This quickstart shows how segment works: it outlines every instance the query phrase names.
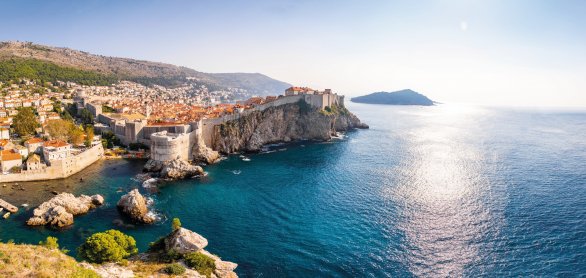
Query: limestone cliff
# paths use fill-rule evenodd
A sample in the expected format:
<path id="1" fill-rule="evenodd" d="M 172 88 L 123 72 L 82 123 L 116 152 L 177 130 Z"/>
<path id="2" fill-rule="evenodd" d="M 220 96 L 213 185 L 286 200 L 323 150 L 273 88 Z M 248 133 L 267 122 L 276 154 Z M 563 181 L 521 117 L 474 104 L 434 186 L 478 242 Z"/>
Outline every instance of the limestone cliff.
<path id="1" fill-rule="evenodd" d="M 262 111 L 255 111 L 236 120 L 229 121 L 215 127 L 212 135 L 213 141 L 213 149 L 222 153 L 232 153 L 240 151 L 259 151 L 263 145 L 271 143 L 292 141 L 304 139 L 325 141 L 330 139 L 338 131 L 345 131 L 357 128 L 369 128 L 366 124 L 361 123 L 359 119 L 344 107 L 334 107 L 323 110 L 315 108 L 302 101 L 268 108 Z"/>

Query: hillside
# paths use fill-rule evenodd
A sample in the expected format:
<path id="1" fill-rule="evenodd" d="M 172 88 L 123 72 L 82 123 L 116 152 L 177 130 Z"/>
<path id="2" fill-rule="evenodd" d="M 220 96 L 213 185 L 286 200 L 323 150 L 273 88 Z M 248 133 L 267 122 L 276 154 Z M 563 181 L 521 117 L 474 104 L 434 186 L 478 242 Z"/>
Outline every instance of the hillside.
<path id="1" fill-rule="evenodd" d="M 135 81 L 147 85 L 156 84 L 166 86 L 172 86 L 182 84 L 188 76 L 200 83 L 221 88 L 229 87 L 245 89 L 252 94 L 273 94 L 280 93 L 291 85 L 257 73 L 204 73 L 188 68 L 163 63 L 125 58 L 103 56 L 66 48 L 46 46 L 25 42 L 0 42 L 0 62 L 13 60 L 24 61 L 44 62 L 48 64 L 53 64 L 62 68 L 75 69 L 105 76 L 104 78 L 112 78 Z"/>
<path id="2" fill-rule="evenodd" d="M 393 92 L 377 92 L 370 94 L 362 96 L 352 98 L 351 101 L 358 103 L 376 104 L 399 105 L 414 105 L 429 106 L 434 105 L 434 101 L 431 100 L 425 96 L 409 89 Z"/>
<path id="3" fill-rule="evenodd" d="M 0 243 L 0 277 L 99 277 L 96 272 L 87 269 L 83 267 L 73 258 L 56 249 L 52 250 L 41 246 L 28 245 L 22 244 Z"/>

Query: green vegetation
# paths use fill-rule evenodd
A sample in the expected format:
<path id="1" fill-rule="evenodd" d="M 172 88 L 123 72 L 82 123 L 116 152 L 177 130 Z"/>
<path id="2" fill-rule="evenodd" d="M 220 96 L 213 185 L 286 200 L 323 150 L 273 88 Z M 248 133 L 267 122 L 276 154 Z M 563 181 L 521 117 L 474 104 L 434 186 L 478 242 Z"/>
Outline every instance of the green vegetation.
<path id="1" fill-rule="evenodd" d="M 104 148 L 113 148 L 116 144 L 116 146 L 120 146 L 122 145 L 120 140 L 111 132 L 106 132 L 102 134 L 102 144 Z"/>
<path id="2" fill-rule="evenodd" d="M 119 231 L 115 230 L 109 230 L 105 232 L 96 233 L 86 239 L 86 240 L 78 249 L 79 257 L 93 263 L 113 262 L 117 262 L 130 256 L 135 254 L 139 251 L 136 246 L 136 242 L 133 237 L 126 235 Z"/>
<path id="3" fill-rule="evenodd" d="M 174 231 L 180 229 L 182 225 L 179 218 L 173 218 L 172 223 L 172 230 Z"/>
<path id="4" fill-rule="evenodd" d="M 86 147 L 90 147 L 93 140 L 95 136 L 94 131 L 93 125 L 86 125 L 85 129 L 85 133 L 86 137 L 85 138 L 85 142 L 84 142 Z"/>
<path id="5" fill-rule="evenodd" d="M 215 262 L 212 258 L 204 254 L 197 252 L 192 252 L 184 255 L 185 262 L 189 267 L 195 269 L 199 273 L 207 277 L 211 277 L 211 275 L 214 271 L 216 267 Z"/>
<path id="6" fill-rule="evenodd" d="M 150 149 L 150 147 L 144 144 L 140 143 L 130 143 L 128 147 L 130 149 L 128 150 L 137 151 L 140 149 L 146 150 Z"/>
<path id="7" fill-rule="evenodd" d="M 32 108 L 27 107 L 26 108 L 22 108 L 18 110 L 18 114 L 14 117 L 13 122 L 14 131 L 19 135 L 23 137 L 31 136 L 35 134 L 35 128 L 40 127 Z"/>
<path id="8" fill-rule="evenodd" d="M 88 109 L 84 108 L 85 109 L 81 109 L 79 118 L 80 117 L 82 121 L 82 122 L 84 125 L 93 124 L 94 121 L 94 117 Z"/>
<path id="9" fill-rule="evenodd" d="M 327 106 L 322 110 L 320 110 L 320 113 L 324 115 L 348 115 L 349 113 L 349 112 L 346 108 L 342 106 L 338 106 L 334 104 L 331 106 Z"/>
<path id="10" fill-rule="evenodd" d="M 94 271 L 84 268 L 73 258 L 56 249 L 57 248 L 22 244 L 14 244 L 15 243 L 0 243 L 0 277 L 73 277 L 96 278 L 100 277 Z"/>
<path id="11" fill-rule="evenodd" d="M 5 81 L 16 80 L 23 78 L 34 80 L 39 80 L 41 84 L 47 81 L 51 82 L 62 81 L 71 81 L 83 85 L 101 85 L 103 86 L 110 85 L 117 82 L 119 80 L 114 76 L 101 74 L 95 72 L 77 69 L 69 67 L 62 67 L 52 63 L 35 59 L 12 58 L 4 61 L 0 61 L 0 81 Z"/>
<path id="12" fill-rule="evenodd" d="M 297 104 L 299 107 L 300 114 L 302 114 L 304 115 L 311 111 L 312 109 L 311 105 L 306 102 L 305 100 L 301 99 L 297 102 Z"/>
<path id="13" fill-rule="evenodd" d="M 167 266 L 163 269 L 164 272 L 171 275 L 181 275 L 185 273 L 186 271 L 185 267 L 180 264 L 176 263 L 174 263 Z"/>
<path id="14" fill-rule="evenodd" d="M 49 249 L 58 249 L 59 247 L 58 242 L 57 244 L 58 239 L 55 237 L 48 236 L 45 241 L 40 241 L 38 245 L 43 246 Z"/>
<path id="15" fill-rule="evenodd" d="M 103 105 L 102 106 L 102 112 L 105 113 L 115 113 L 115 109 L 109 106 Z"/>

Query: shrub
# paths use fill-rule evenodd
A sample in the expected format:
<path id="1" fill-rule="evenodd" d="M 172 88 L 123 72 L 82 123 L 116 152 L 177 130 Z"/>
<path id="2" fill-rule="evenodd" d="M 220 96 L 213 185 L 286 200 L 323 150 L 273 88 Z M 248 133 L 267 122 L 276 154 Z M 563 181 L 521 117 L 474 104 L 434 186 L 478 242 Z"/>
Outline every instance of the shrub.
<path id="1" fill-rule="evenodd" d="M 165 246 L 164 243 L 164 237 L 161 237 L 156 240 L 156 241 L 149 243 L 149 247 L 148 251 L 153 252 L 155 252 L 163 250 Z"/>
<path id="2" fill-rule="evenodd" d="M 174 263 L 167 266 L 163 269 L 164 272 L 171 275 L 180 275 L 185 273 L 186 271 L 185 267 L 177 263 Z"/>
<path id="3" fill-rule="evenodd" d="M 136 242 L 131 236 L 126 235 L 119 231 L 115 230 L 107 230 L 109 231 L 94 234 L 86 239 L 86 241 L 78 248 L 79 256 L 84 259 L 92 263 L 113 262 L 121 261 L 123 259 L 137 253 Z"/>
<path id="4" fill-rule="evenodd" d="M 58 249 L 59 247 L 58 242 L 57 244 L 58 239 L 55 237 L 48 236 L 45 241 L 40 241 L 39 244 L 40 245 L 45 247 L 49 249 Z"/>
<path id="5" fill-rule="evenodd" d="M 172 230 L 174 231 L 180 229 L 182 225 L 179 218 L 173 218 L 172 223 Z"/>
<path id="6" fill-rule="evenodd" d="M 184 259 L 186 264 L 190 267 L 194 269 L 199 273 L 208 277 L 210 277 L 215 269 L 215 261 L 207 255 L 197 252 L 192 252 L 184 255 Z"/>

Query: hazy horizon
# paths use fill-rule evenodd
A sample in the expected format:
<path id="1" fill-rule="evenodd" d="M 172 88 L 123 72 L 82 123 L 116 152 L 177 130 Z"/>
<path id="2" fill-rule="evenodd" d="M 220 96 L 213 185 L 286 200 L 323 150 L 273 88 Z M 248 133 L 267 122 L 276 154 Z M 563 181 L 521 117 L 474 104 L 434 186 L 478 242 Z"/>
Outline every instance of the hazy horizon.
<path id="1" fill-rule="evenodd" d="M 205 72 L 257 72 L 288 83 L 322 89 L 329 88 L 346 95 L 355 96 L 380 91 L 394 91 L 409 88 L 424 94 L 436 101 L 448 103 L 472 103 L 489 105 L 523 106 L 586 107 L 586 67 L 586 17 L 586 2 L 574 1 L 559 2 L 541 1 L 452 1 L 448 3 L 397 1 L 373 1 L 366 3 L 343 1 L 325 1 L 314 3 L 307 1 L 250 2 L 230 1 L 201 2 L 173 1 L 147 1 L 143 2 L 95 1 L 3 1 L 0 5 L 5 14 L 0 20 L 1 25 L 10 26 L 0 34 L 0 41 L 18 40 L 81 50 L 95 54 L 132 58 L 174 64 Z"/>

